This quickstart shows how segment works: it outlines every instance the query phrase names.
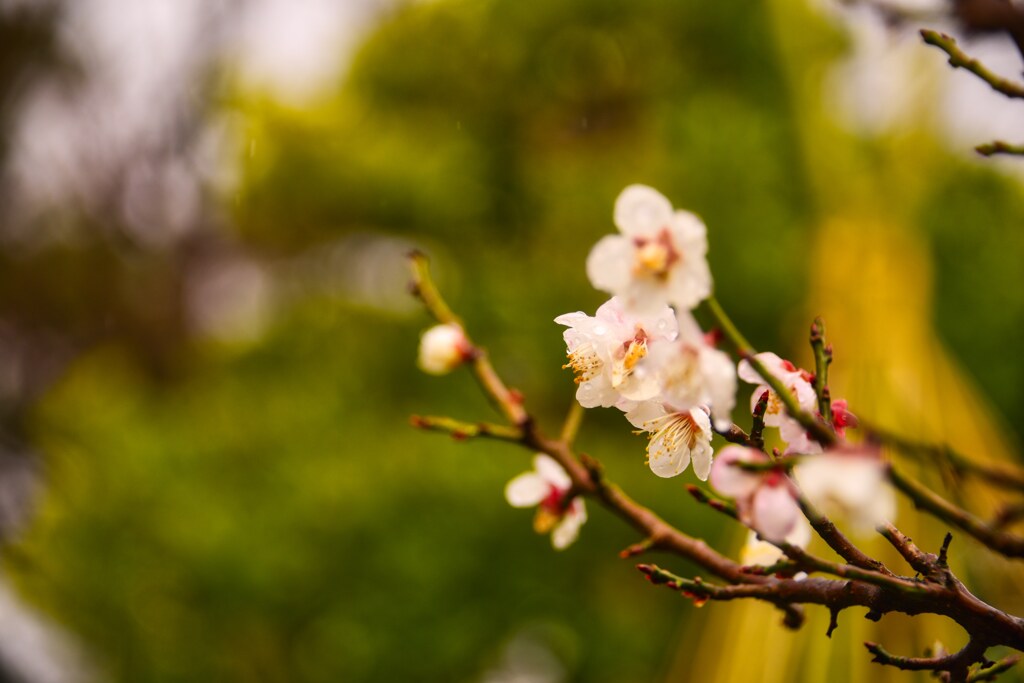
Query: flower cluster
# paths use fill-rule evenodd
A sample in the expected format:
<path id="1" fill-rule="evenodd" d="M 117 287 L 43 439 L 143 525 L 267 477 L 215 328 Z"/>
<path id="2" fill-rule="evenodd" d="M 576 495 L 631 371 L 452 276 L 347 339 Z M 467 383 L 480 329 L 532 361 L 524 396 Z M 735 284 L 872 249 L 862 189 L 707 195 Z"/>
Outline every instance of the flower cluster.
<path id="1" fill-rule="evenodd" d="M 780 556 L 775 544 L 807 545 L 812 534 L 801 507 L 811 506 L 846 519 L 856 531 L 871 528 L 894 515 L 893 493 L 884 485 L 885 466 L 878 449 L 850 446 L 843 440 L 845 428 L 858 425 L 844 400 L 832 401 L 828 426 L 817 412 L 819 401 L 813 374 L 772 353 L 760 353 L 735 363 L 715 345 L 718 334 L 701 329 L 693 310 L 712 293 L 712 279 L 707 260 L 707 231 L 702 221 L 690 212 L 675 210 L 667 199 L 651 187 L 631 185 L 616 200 L 613 218 L 620 234 L 605 236 L 592 248 L 585 265 L 592 286 L 612 296 L 591 315 L 578 311 L 558 316 L 569 358 L 564 367 L 574 374 L 577 401 L 583 408 L 616 408 L 647 439 L 647 464 L 658 477 L 676 477 L 691 466 L 697 479 L 708 480 L 719 493 L 735 500 L 739 519 L 753 531 L 745 553 L 751 561 L 769 564 Z M 574 540 L 587 516 L 581 499 L 573 494 L 570 477 L 554 459 L 539 453 L 534 462 L 535 470 L 515 478 L 506 488 L 506 499 L 515 507 L 536 507 L 535 530 L 552 534 L 552 544 L 561 550 Z M 714 432 L 730 433 L 738 378 L 753 385 L 751 412 L 764 402 L 759 430 L 774 429 L 784 446 L 783 453 L 737 445 L 726 446 L 715 459 L 711 442 Z M 419 363 L 424 370 L 439 375 L 479 356 L 460 326 L 451 324 L 437 326 L 423 335 Z M 831 438 L 808 433 L 808 418 L 817 420 Z"/>
<path id="2" fill-rule="evenodd" d="M 692 463 L 695 474 L 702 480 L 707 479 L 712 463 L 712 420 L 722 430 L 730 425 L 736 387 L 736 371 L 728 356 L 714 347 L 691 314 L 694 307 L 711 294 L 712 280 L 706 259 L 707 241 L 705 225 L 692 212 L 674 211 L 669 201 L 653 188 L 634 184 L 622 191 L 615 204 L 615 222 L 621 234 L 608 236 L 596 243 L 587 260 L 587 273 L 594 287 L 614 295 L 591 316 L 578 312 L 561 315 L 554 321 L 569 328 L 564 332 L 570 367 L 578 384 L 577 399 L 583 407 L 614 407 L 624 412 L 631 424 L 649 434 L 648 463 L 655 474 L 664 478 L 678 475 Z"/>

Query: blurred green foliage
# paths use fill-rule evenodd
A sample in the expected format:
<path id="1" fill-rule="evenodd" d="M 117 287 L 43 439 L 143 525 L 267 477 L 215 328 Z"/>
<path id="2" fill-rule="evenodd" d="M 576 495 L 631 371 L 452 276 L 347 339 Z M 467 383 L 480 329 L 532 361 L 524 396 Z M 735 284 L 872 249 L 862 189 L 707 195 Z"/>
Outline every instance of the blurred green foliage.
<path id="1" fill-rule="evenodd" d="M 50 487 L 37 521 L 7 559 L 28 594 L 80 634 L 117 681 L 478 681 L 517 633 L 539 634 L 577 681 L 651 681 L 679 643 L 679 623 L 691 608 L 647 587 L 613 552 L 637 540 L 621 523 L 595 508 L 577 546 L 559 555 L 530 530 L 529 513 L 509 508 L 502 499 L 503 483 L 529 466 L 524 454 L 498 443 L 460 444 L 405 427 L 410 413 L 437 413 L 472 419 L 492 417 L 467 377 L 426 378 L 412 369 L 423 315 L 373 310 L 358 301 L 318 294 L 290 308 L 255 346 L 189 345 L 183 372 L 168 383 L 148 377 L 114 344 L 87 353 L 33 414 L 31 431 L 47 458 Z M 470 329 L 552 432 L 573 396 L 555 315 L 602 302 L 584 278 L 583 261 L 592 244 L 611 229 L 611 202 L 629 182 L 647 182 L 707 220 L 717 293 L 757 345 L 786 352 L 799 335 L 784 327 L 803 300 L 810 240 L 820 216 L 802 156 L 803 141 L 764 7 L 744 2 L 670 3 L 657 0 L 552 0 L 545 3 L 452 1 L 414 4 L 394 12 L 369 36 L 336 94 L 313 111 L 287 109 L 241 92 L 225 96 L 225 104 L 242 110 L 251 137 L 244 188 L 231 207 L 240 240 L 270 258 L 281 258 L 349 236 L 404 238 L 430 251 L 441 283 Z M 934 197 L 921 217 L 937 256 L 941 330 L 1001 405 L 1024 409 L 1024 362 L 1006 353 L 1024 329 L 1024 289 L 1014 284 L 1023 248 L 1019 234 L 979 227 L 1020 225 L 1024 204 L 1008 180 L 953 162 L 935 174 Z M 612 476 L 682 527 L 724 544 L 731 533 L 684 497 L 681 480 L 655 481 L 643 466 L 643 442 L 610 410 L 588 414 L 580 447 L 604 459 Z"/>

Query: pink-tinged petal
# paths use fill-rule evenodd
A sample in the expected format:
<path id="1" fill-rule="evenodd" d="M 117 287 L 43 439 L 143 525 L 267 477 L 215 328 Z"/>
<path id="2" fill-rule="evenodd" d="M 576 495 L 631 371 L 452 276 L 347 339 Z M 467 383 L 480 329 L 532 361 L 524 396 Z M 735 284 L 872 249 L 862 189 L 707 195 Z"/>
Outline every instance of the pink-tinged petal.
<path id="1" fill-rule="evenodd" d="M 535 472 L 529 472 L 518 475 L 505 486 L 505 497 L 509 504 L 519 508 L 536 506 L 547 497 L 550 491 L 550 486 L 546 480 Z"/>
<path id="2" fill-rule="evenodd" d="M 793 529 L 801 513 L 787 485 L 783 484 L 777 486 L 765 485 L 760 487 L 754 495 L 752 510 L 752 526 L 765 538 L 771 540 L 783 540 Z"/>
<path id="3" fill-rule="evenodd" d="M 602 373 L 591 380 L 580 383 L 577 389 L 576 397 L 581 406 L 585 408 L 606 407 L 613 407 L 620 399 L 620 395 L 611 385 L 610 380 L 606 373 Z"/>
<path id="4" fill-rule="evenodd" d="M 801 424 L 792 418 L 784 415 L 778 425 L 780 438 L 787 444 L 785 454 L 815 454 L 823 452 L 820 444 L 809 436 L 807 432 Z"/>
<path id="5" fill-rule="evenodd" d="M 740 462 L 767 462 L 767 457 L 758 451 L 737 445 L 729 445 L 719 451 L 718 456 L 711 465 L 710 474 L 710 482 L 713 488 L 721 494 L 736 499 L 742 499 L 751 496 L 759 486 L 763 478 L 760 474 L 747 471 L 736 465 Z"/>
<path id="6" fill-rule="evenodd" d="M 561 465 L 551 457 L 544 454 L 537 454 L 533 461 L 536 472 L 546 481 L 551 485 L 563 491 L 568 490 L 571 486 L 571 479 Z"/>
<path id="7" fill-rule="evenodd" d="M 660 192 L 648 186 L 636 184 L 625 187 L 616 200 L 614 210 L 614 222 L 624 236 L 643 237 L 649 236 L 670 224 L 673 218 L 672 204 Z"/>
<path id="8" fill-rule="evenodd" d="M 793 370 L 786 370 L 786 365 L 791 365 L 772 352 L 762 352 L 754 356 L 765 368 L 767 372 L 784 381 Z M 748 361 L 743 360 L 739 363 L 738 372 L 739 376 L 743 381 L 754 384 L 764 384 L 764 380 Z"/>
<path id="9" fill-rule="evenodd" d="M 578 537 L 581 527 L 587 519 L 584 503 L 582 499 L 576 498 L 572 502 L 562 519 L 552 532 L 551 539 L 553 547 L 557 550 L 563 550 L 573 543 Z"/>
<path id="10" fill-rule="evenodd" d="M 586 273 L 592 285 L 599 290 L 617 294 L 626 291 L 631 282 L 634 248 L 629 239 L 620 235 L 607 235 L 597 242 L 588 255 L 586 263 Z"/>
<path id="11" fill-rule="evenodd" d="M 571 327 L 576 327 L 585 323 L 590 318 L 583 312 L 577 311 L 574 312 L 563 314 L 554 319 L 555 323 Z"/>

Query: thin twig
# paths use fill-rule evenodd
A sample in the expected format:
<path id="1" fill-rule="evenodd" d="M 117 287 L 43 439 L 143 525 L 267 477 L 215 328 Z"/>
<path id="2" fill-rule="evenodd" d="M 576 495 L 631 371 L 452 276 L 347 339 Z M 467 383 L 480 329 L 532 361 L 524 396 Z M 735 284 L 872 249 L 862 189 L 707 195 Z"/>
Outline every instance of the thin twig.
<path id="1" fill-rule="evenodd" d="M 995 529 L 974 515 L 951 503 L 926 487 L 901 473 L 895 468 L 890 466 L 888 473 L 890 480 L 895 487 L 911 499 L 917 508 L 925 510 L 937 518 L 960 529 L 981 542 L 990 549 L 1007 557 L 1016 558 L 1024 558 L 1024 537 L 1019 536 Z"/>
<path id="2" fill-rule="evenodd" d="M 831 346 L 826 345 L 825 336 L 825 326 L 822 318 L 816 316 L 810 328 L 810 341 L 815 361 L 815 373 L 813 385 L 817 399 L 819 412 L 827 425 L 832 423 L 831 395 L 828 383 L 828 369 L 833 360 Z"/>
<path id="3" fill-rule="evenodd" d="M 915 441 L 861 420 L 861 430 L 870 438 L 884 445 L 890 446 L 910 456 L 924 457 L 946 463 L 958 474 L 970 474 L 995 486 L 1009 490 L 1024 491 L 1024 469 L 1008 464 L 984 463 L 978 462 L 962 454 L 945 444 L 934 444 Z"/>
<path id="4" fill-rule="evenodd" d="M 560 440 L 569 446 L 573 443 L 582 423 L 585 411 L 583 407 L 577 401 L 573 401 L 563 424 L 560 435 Z"/>
<path id="5" fill-rule="evenodd" d="M 1010 143 L 1000 140 L 996 140 L 988 143 L 981 144 L 975 147 L 975 151 L 981 155 L 986 157 L 996 155 L 1024 155 L 1024 144 L 1016 144 Z"/>
<path id="6" fill-rule="evenodd" d="M 410 419 L 410 423 L 415 427 L 431 431 L 438 431 L 447 433 L 457 440 L 461 440 L 474 437 L 485 437 L 493 439 L 515 442 L 521 442 L 523 435 L 522 430 L 518 428 L 484 422 L 470 423 L 443 416 L 427 416 L 413 415 Z"/>
<path id="7" fill-rule="evenodd" d="M 969 71 L 986 83 L 994 90 L 1010 98 L 1024 98 L 1024 85 L 1006 79 L 993 72 L 978 60 L 969 56 L 958 47 L 955 39 L 946 34 L 924 28 L 920 33 L 925 43 L 937 47 L 945 52 L 949 57 L 948 63 L 955 68 L 963 68 Z"/>
<path id="8" fill-rule="evenodd" d="M 505 386 L 490 362 L 485 350 L 469 341 L 474 350 L 472 355 L 471 366 L 476 379 L 492 402 L 514 425 L 521 426 L 527 421 L 527 414 L 522 404 L 522 396 Z M 430 275 L 428 258 L 421 252 L 413 251 L 409 256 L 412 273 L 410 288 L 413 294 L 419 298 L 432 316 L 440 323 L 453 323 L 462 326 L 461 322 L 439 293 Z"/>

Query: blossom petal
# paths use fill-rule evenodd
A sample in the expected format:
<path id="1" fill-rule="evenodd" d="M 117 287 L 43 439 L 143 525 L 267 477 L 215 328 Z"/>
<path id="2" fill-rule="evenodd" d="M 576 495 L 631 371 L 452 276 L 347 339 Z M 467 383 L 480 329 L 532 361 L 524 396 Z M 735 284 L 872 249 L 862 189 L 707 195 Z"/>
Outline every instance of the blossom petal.
<path id="1" fill-rule="evenodd" d="M 505 497 L 509 504 L 517 508 L 530 507 L 537 505 L 546 498 L 550 491 L 550 485 L 545 479 L 533 471 L 521 474 L 509 481 L 505 488 Z"/>
<path id="2" fill-rule="evenodd" d="M 673 216 L 672 206 L 668 199 L 656 190 L 648 186 L 636 184 L 626 187 L 616 199 L 614 211 L 614 222 L 624 236 L 646 236 L 671 223 Z"/>
<path id="3" fill-rule="evenodd" d="M 769 373 L 784 381 L 785 377 L 784 361 L 776 354 L 772 352 L 761 352 L 754 356 L 765 368 Z M 738 370 L 738 374 L 739 378 L 746 382 L 753 384 L 764 384 L 764 380 L 748 361 L 744 359 L 739 363 Z"/>
<path id="4" fill-rule="evenodd" d="M 535 456 L 533 461 L 536 472 L 547 482 L 551 485 L 561 490 L 567 490 L 571 487 L 572 481 L 568 474 L 560 464 L 548 455 L 540 453 Z"/>
<path id="5" fill-rule="evenodd" d="M 684 444 L 676 444 L 670 451 L 666 445 L 664 437 L 657 434 L 649 443 L 648 449 L 650 469 L 659 477 L 668 478 L 676 476 L 685 470 L 690 462 L 690 449 Z"/>
<path id="6" fill-rule="evenodd" d="M 758 451 L 737 445 L 729 445 L 719 451 L 718 457 L 713 462 L 710 472 L 710 483 L 715 490 L 723 495 L 733 498 L 740 499 L 750 497 L 760 484 L 762 479 L 760 475 L 754 472 L 748 472 L 737 465 L 738 462 L 752 462 L 767 461 L 767 457 Z"/>
<path id="7" fill-rule="evenodd" d="M 784 485 L 774 486 L 762 485 L 753 496 L 752 517 L 752 526 L 764 537 L 771 540 L 783 540 L 793 529 L 801 513 L 797 504 L 788 487 Z"/>
<path id="8" fill-rule="evenodd" d="M 553 529 L 551 539 L 553 547 L 558 550 L 563 550 L 573 543 L 578 537 L 581 526 L 586 522 L 587 516 L 584 501 L 579 498 L 575 498 L 559 524 Z"/>
<path id="9" fill-rule="evenodd" d="M 586 273 L 592 285 L 599 290 L 616 294 L 624 292 L 630 285 L 634 248 L 629 239 L 620 235 L 607 235 L 597 242 L 588 255 L 586 262 Z"/>

